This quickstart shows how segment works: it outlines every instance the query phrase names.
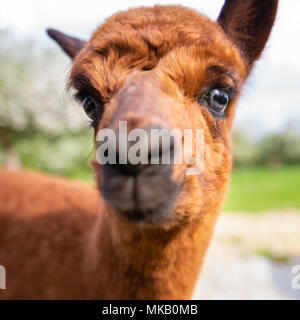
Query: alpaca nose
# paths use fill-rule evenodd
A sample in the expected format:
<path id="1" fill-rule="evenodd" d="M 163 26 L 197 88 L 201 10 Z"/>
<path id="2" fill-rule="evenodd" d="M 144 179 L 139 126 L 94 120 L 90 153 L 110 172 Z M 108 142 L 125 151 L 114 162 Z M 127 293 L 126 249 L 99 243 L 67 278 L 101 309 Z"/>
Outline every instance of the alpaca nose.
<path id="1" fill-rule="evenodd" d="M 152 124 L 142 128 L 143 134 L 132 142 L 130 138 L 130 131 L 128 132 L 128 139 L 126 145 L 121 143 L 125 141 L 120 136 L 116 142 L 116 150 L 118 150 L 114 163 L 107 163 L 102 165 L 100 187 L 101 192 L 104 197 L 117 211 L 121 216 L 127 219 L 137 221 L 148 221 L 162 218 L 169 210 L 172 205 L 173 197 L 179 191 L 178 182 L 172 179 L 173 167 L 176 150 L 176 137 L 167 129 L 155 124 Z"/>
<path id="2" fill-rule="evenodd" d="M 170 135 L 170 131 L 162 126 L 154 124 L 152 124 L 142 128 L 142 134 L 134 141 L 127 141 L 127 147 L 121 146 L 121 141 L 117 140 L 116 164 L 112 166 L 123 175 L 136 176 L 147 170 L 159 170 L 164 165 L 169 165 L 173 163 L 175 150 L 174 145 L 175 147 L 174 137 Z"/>

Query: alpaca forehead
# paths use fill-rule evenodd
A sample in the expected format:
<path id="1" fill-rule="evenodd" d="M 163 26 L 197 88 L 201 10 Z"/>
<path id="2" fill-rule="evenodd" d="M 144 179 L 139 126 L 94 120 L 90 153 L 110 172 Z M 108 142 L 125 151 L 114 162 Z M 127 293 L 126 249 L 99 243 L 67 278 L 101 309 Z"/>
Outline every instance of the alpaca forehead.
<path id="1" fill-rule="evenodd" d="M 115 14 L 104 22 L 93 34 L 87 45 L 75 59 L 70 77 L 71 83 L 75 83 L 75 88 L 78 89 L 76 78 L 81 78 L 83 74 L 88 77 L 89 81 L 103 96 L 107 95 L 107 90 L 112 91 L 119 89 L 116 83 L 121 83 L 123 77 L 127 75 L 129 71 L 135 68 L 145 70 L 152 69 L 157 66 L 161 59 L 168 61 L 170 57 L 174 59 L 186 56 L 185 60 L 201 58 L 201 63 L 205 68 L 207 63 L 225 65 L 239 73 L 242 79 L 244 75 L 244 65 L 238 51 L 224 33 L 217 23 L 212 21 L 203 15 L 193 10 L 179 6 L 155 6 L 150 8 L 142 7 Z"/>
<path id="2" fill-rule="evenodd" d="M 93 34 L 89 42 L 89 48 L 101 54 L 106 53 L 106 50 L 111 48 L 120 51 L 132 48 L 140 51 L 147 50 L 154 50 L 156 55 L 160 56 L 164 55 L 174 48 L 204 42 L 208 42 L 213 45 L 215 42 L 228 41 L 220 26 L 202 14 L 190 9 L 180 6 L 155 6 L 153 7 L 143 7 L 131 9 L 123 12 L 120 12 L 107 19 L 103 24 L 99 26 Z"/>
<path id="3" fill-rule="evenodd" d="M 125 38 L 129 35 L 136 35 L 140 38 L 150 41 L 155 46 L 161 46 L 165 43 L 178 45 L 180 42 L 195 41 L 201 37 L 205 36 L 213 39 L 216 35 L 216 33 L 222 29 L 214 22 L 202 14 L 190 9 L 179 6 L 156 6 L 147 8 L 144 7 L 132 9 L 122 12 L 117 13 L 106 20 L 103 24 L 98 27 L 91 37 L 91 41 L 97 43 L 102 43 L 113 38 Z"/>

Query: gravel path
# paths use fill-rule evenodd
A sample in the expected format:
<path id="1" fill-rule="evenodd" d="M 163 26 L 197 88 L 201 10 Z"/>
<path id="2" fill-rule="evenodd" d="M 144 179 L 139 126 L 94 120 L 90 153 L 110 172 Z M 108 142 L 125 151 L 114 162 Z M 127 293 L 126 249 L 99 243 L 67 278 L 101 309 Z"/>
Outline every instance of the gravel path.
<path id="1" fill-rule="evenodd" d="M 292 289 L 292 280 L 294 276 L 291 271 L 294 265 L 300 265 L 300 212 L 282 211 L 280 212 L 269 212 L 257 215 L 253 214 L 222 214 L 218 221 L 213 240 L 208 251 L 204 265 L 194 293 L 194 299 L 295 299 L 300 300 L 300 290 Z"/>

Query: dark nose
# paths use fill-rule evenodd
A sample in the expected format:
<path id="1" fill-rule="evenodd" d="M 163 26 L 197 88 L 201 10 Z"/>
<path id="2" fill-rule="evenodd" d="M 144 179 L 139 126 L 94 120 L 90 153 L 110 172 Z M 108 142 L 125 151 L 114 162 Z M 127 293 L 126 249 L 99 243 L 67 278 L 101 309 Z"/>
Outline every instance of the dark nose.
<path id="1" fill-rule="evenodd" d="M 144 135 L 142 141 L 128 139 L 126 145 L 122 148 L 120 144 L 125 142 L 120 135 L 117 141 L 116 151 L 118 150 L 115 164 L 106 164 L 102 165 L 100 185 L 101 192 L 105 199 L 115 208 L 117 213 L 122 217 L 130 220 L 139 221 L 157 221 L 166 217 L 174 204 L 174 200 L 180 189 L 180 181 L 175 181 L 172 177 L 174 160 L 176 147 L 176 137 L 167 129 L 155 124 L 150 124 L 143 128 Z M 143 152 L 144 158 L 139 153 L 136 143 L 144 146 Z M 132 157 L 136 150 L 137 158 Z M 137 159 L 147 161 L 137 161 Z M 128 130 L 127 134 L 129 138 Z"/>
<path id="2" fill-rule="evenodd" d="M 116 164 L 108 164 L 110 169 L 120 173 L 121 174 L 131 176 L 137 176 L 146 170 L 153 172 L 159 170 L 163 167 L 170 165 L 174 163 L 175 145 L 175 137 L 171 135 L 170 130 L 154 123 L 143 128 L 138 128 L 143 130 L 144 134 L 141 136 L 137 137 L 136 141 L 127 141 L 127 146 L 123 147 L 119 144 L 123 143 L 117 138 L 116 153 Z"/>

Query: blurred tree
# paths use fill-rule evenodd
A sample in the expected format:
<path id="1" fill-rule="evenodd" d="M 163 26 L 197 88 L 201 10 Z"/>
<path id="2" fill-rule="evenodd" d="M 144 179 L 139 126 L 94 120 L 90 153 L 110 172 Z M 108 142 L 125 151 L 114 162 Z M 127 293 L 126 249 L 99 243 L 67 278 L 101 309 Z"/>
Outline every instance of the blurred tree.
<path id="1" fill-rule="evenodd" d="M 240 128 L 236 128 L 233 133 L 234 159 L 234 166 L 239 167 L 251 166 L 255 164 L 257 159 L 257 147 L 254 142 L 249 139 L 248 135 L 244 130 Z"/>
<path id="2" fill-rule="evenodd" d="M 78 133 L 87 127 L 86 119 L 79 108 L 65 99 L 63 93 L 66 71 L 67 60 L 61 55 L 58 56 L 53 52 L 48 49 L 43 49 L 30 40 L 16 40 L 10 31 L 0 30 L 0 66 L 1 70 L 0 77 L 0 142 L 3 152 L 2 160 L 7 167 L 19 167 L 21 163 L 15 148 L 18 141 L 25 140 L 29 141 L 38 135 L 42 135 L 54 138 L 58 138 L 62 135 L 70 133 Z"/>
<path id="3" fill-rule="evenodd" d="M 287 125 L 283 131 L 279 133 L 270 135 L 265 138 L 259 143 L 258 148 L 258 157 L 257 162 L 262 165 L 267 164 L 271 168 L 276 168 L 281 166 L 284 164 L 300 164 L 300 134 L 293 128 Z"/>

